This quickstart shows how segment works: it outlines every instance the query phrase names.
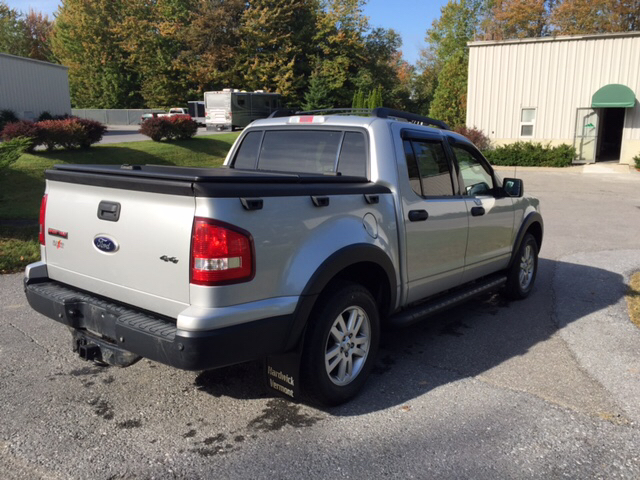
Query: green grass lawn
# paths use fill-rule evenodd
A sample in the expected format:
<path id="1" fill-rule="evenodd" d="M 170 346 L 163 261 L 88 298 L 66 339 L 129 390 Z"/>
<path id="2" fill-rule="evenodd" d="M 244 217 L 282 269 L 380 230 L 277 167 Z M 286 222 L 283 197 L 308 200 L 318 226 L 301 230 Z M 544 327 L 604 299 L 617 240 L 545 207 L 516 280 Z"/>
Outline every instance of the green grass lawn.
<path id="1" fill-rule="evenodd" d="M 199 136 L 189 140 L 170 142 L 158 142 L 148 141 L 101 145 L 94 146 L 87 150 L 44 152 L 25 154 L 10 168 L 0 174 L 0 273 L 7 273 L 20 270 L 27 264 L 39 258 L 37 235 L 37 226 L 40 203 L 45 188 L 44 171 L 58 164 L 147 164 L 204 167 L 216 167 L 221 166 L 230 147 L 237 137 L 237 133 Z"/>

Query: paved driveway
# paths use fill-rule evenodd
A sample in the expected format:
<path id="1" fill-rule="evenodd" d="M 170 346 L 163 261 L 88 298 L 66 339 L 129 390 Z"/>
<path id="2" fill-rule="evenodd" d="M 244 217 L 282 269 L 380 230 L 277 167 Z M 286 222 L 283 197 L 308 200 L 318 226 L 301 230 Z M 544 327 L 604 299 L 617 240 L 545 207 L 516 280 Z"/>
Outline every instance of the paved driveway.
<path id="1" fill-rule="evenodd" d="M 70 352 L 70 336 L 64 328 L 28 309 L 21 288 L 21 275 L 0 276 L 0 469 L 2 478 L 250 478 L 254 479 L 315 478 L 458 478 L 481 479 L 512 478 L 640 478 L 640 331 L 629 323 L 623 296 L 629 273 L 640 269 L 640 175 L 518 169 L 527 190 L 541 198 L 546 230 L 536 287 L 528 301 L 508 302 L 498 296 L 485 296 L 412 328 L 386 335 L 376 369 L 362 395 L 348 405 L 324 411 L 265 395 L 258 362 L 209 372 L 183 372 L 144 360 L 127 369 L 95 367 L 78 359 Z"/>

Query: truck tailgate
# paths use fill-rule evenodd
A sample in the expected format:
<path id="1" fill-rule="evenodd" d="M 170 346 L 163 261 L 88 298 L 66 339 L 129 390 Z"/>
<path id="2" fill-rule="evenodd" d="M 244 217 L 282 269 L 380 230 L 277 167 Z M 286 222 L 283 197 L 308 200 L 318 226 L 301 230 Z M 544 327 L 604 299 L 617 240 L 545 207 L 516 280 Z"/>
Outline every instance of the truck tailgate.
<path id="1" fill-rule="evenodd" d="M 110 188 L 48 180 L 45 226 L 45 253 L 50 278 L 126 303 L 155 312 L 174 317 L 189 304 L 190 245 L 195 206 L 194 197 L 190 196 Z M 115 222 L 113 213 L 99 213 L 100 203 L 109 210 L 118 209 L 119 217 Z"/>

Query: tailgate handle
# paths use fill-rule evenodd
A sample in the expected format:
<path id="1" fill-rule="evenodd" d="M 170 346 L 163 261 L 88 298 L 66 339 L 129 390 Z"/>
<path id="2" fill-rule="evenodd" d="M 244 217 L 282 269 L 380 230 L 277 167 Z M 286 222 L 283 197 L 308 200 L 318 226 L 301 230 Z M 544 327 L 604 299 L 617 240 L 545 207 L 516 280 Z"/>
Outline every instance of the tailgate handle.
<path id="1" fill-rule="evenodd" d="M 312 201 L 315 206 L 318 207 L 324 207 L 329 206 L 330 202 L 330 198 L 327 196 L 311 196 Z"/>
<path id="2" fill-rule="evenodd" d="M 98 218 L 103 220 L 115 222 L 119 221 L 121 206 L 118 202 L 101 201 L 99 205 L 97 214 Z"/>
<path id="3" fill-rule="evenodd" d="M 241 203 L 244 209 L 249 211 L 260 210 L 263 208 L 263 199 L 259 198 L 240 198 Z"/>

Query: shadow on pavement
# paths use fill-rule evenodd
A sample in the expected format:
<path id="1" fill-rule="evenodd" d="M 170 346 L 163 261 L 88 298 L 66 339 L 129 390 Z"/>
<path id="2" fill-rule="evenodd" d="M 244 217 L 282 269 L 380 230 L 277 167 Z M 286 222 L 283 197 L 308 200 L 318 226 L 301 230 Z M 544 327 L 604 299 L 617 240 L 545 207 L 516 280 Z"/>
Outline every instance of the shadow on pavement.
<path id="1" fill-rule="evenodd" d="M 375 368 L 364 389 L 357 398 L 342 406 L 327 410 L 331 415 L 354 416 L 402 405 L 443 385 L 465 378 L 475 377 L 515 357 L 524 355 L 535 345 L 548 339 L 558 331 L 557 320 L 553 318 L 554 302 L 562 302 L 565 291 L 550 292 L 555 270 L 560 266 L 571 268 L 571 274 L 578 277 L 597 277 L 599 284 L 606 285 L 607 294 L 589 293 L 590 301 L 581 302 L 569 319 L 563 318 L 564 326 L 589 314 L 612 306 L 624 295 L 625 287 L 623 276 L 606 270 L 575 264 L 568 264 L 540 258 L 537 285 L 528 300 L 510 302 L 499 294 L 484 295 L 409 328 L 384 332 Z M 260 361 L 200 373 L 195 382 L 198 388 L 216 397 L 225 396 L 242 399 L 274 396 L 265 392 Z"/>

